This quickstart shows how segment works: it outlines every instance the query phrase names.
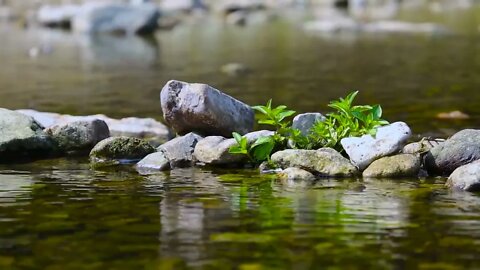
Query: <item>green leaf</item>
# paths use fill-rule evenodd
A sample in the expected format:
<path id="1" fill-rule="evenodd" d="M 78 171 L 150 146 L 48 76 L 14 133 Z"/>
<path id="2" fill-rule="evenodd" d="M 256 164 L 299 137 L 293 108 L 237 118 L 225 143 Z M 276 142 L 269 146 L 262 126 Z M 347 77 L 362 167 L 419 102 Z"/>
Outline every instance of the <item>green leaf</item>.
<path id="1" fill-rule="evenodd" d="M 268 115 L 268 108 L 267 108 L 264 106 L 254 106 L 251 108 L 263 114 Z"/>
<path id="2" fill-rule="evenodd" d="M 258 138 L 251 148 L 253 158 L 257 161 L 259 162 L 270 159 L 270 155 L 273 150 L 275 146 L 275 142 L 272 136 L 267 136 L 269 137 L 262 137 Z"/>
<path id="3" fill-rule="evenodd" d="M 380 105 L 375 105 L 373 106 L 371 112 L 372 110 L 373 118 L 376 119 L 380 119 L 382 115 L 382 109 Z"/>
<path id="4" fill-rule="evenodd" d="M 278 113 L 278 121 L 281 121 L 288 117 L 289 117 L 295 114 L 296 112 L 292 110 L 289 110 L 285 111 Z"/>
<path id="5" fill-rule="evenodd" d="M 241 144 L 242 137 L 239 133 L 235 132 L 233 132 L 232 135 L 238 144 Z"/>
<path id="6" fill-rule="evenodd" d="M 271 125 L 275 126 L 276 124 L 277 123 L 273 120 L 259 120 L 258 123 L 260 124 Z"/>

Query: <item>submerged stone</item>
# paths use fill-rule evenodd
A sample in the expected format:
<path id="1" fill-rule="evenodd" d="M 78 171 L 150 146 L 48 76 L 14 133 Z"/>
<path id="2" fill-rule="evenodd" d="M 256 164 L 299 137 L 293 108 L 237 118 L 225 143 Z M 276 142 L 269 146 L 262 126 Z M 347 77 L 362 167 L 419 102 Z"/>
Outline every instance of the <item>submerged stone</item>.
<path id="1" fill-rule="evenodd" d="M 350 158 L 351 162 L 361 170 L 363 170 L 374 161 L 382 157 L 390 155 L 401 150 L 411 135 L 411 131 L 407 124 L 403 122 L 396 122 L 389 125 L 378 128 L 375 137 L 369 135 L 365 135 L 361 137 L 351 137 L 342 139 L 341 144 Z"/>
<path id="2" fill-rule="evenodd" d="M 471 163 L 457 168 L 450 176 L 446 182 L 446 186 L 451 188 L 460 190 L 476 192 L 480 191 L 480 160 Z"/>
<path id="3" fill-rule="evenodd" d="M 163 88 L 160 95 L 163 114 L 166 123 L 179 134 L 184 134 L 190 132 L 194 132 L 204 135 L 216 135 L 226 137 L 231 137 L 233 131 L 244 135 L 253 129 L 254 121 L 254 113 L 252 108 L 242 102 L 237 100 L 206 84 L 189 84 L 189 83 L 171 80 Z"/>
<path id="4" fill-rule="evenodd" d="M 349 160 L 345 158 L 339 153 L 333 149 L 329 148 L 322 148 L 318 150 L 305 150 L 289 149 L 277 152 L 272 155 L 271 160 L 273 164 L 281 168 L 285 168 L 294 167 L 303 169 L 317 175 L 325 177 L 351 177 L 358 174 L 358 170 L 351 164 Z"/>
<path id="5" fill-rule="evenodd" d="M 363 177 L 372 178 L 385 178 L 408 177 L 417 177 L 420 171 L 421 165 L 421 161 L 419 156 L 411 154 L 401 154 L 393 156 L 384 157 L 377 160 L 372 163 L 368 167 L 363 173 Z"/>
<path id="6" fill-rule="evenodd" d="M 432 148 L 425 158 L 425 166 L 429 173 L 435 175 L 448 175 L 459 167 L 480 159 L 480 130 L 470 129 L 466 129 L 456 133 L 442 144 Z"/>
<path id="7" fill-rule="evenodd" d="M 103 166 L 133 163 L 137 162 L 149 154 L 155 152 L 155 148 L 148 143 L 147 141 L 136 138 L 128 137 L 111 137 L 98 143 L 90 152 L 90 161 L 97 166 Z"/>
<path id="8" fill-rule="evenodd" d="M 0 162 L 7 162 L 14 161 L 18 159 L 28 159 L 40 157 L 46 157 L 57 151 L 55 144 L 51 137 L 46 134 L 43 130 L 43 127 L 32 118 L 11 110 L 0 108 Z"/>
<path id="9" fill-rule="evenodd" d="M 60 151 L 67 153 L 89 151 L 99 142 L 109 137 L 110 135 L 109 129 L 106 123 L 101 120 L 96 119 L 91 121 L 79 121 L 67 123 L 50 127 L 51 128 L 46 129 L 47 134 L 51 136 L 58 146 Z"/>

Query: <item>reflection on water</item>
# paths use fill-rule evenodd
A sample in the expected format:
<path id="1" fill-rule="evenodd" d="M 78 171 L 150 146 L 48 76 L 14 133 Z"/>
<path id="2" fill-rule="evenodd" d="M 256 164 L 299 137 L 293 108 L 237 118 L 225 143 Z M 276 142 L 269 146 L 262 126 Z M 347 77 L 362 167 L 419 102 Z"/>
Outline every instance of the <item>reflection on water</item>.
<path id="1" fill-rule="evenodd" d="M 165 269 L 180 269 L 183 264 L 194 268 L 223 269 L 230 267 L 253 265 L 258 267 L 304 269 L 333 265 L 357 268 L 402 268 L 441 267 L 454 269 L 460 265 L 470 268 L 478 267 L 477 255 L 480 250 L 480 234 L 477 229 L 480 224 L 480 199 L 479 195 L 450 193 L 443 188 L 444 179 L 430 180 L 345 180 L 325 179 L 315 183 L 283 183 L 271 176 L 261 176 L 253 171 L 210 171 L 198 169 L 183 169 L 157 175 L 139 176 L 128 168 L 115 171 L 93 171 L 86 169 L 86 161 L 52 160 L 9 168 L 8 174 L 30 170 L 30 185 L 20 184 L 22 177 L 5 176 L 6 168 L 0 168 L 0 183 L 16 182 L 7 188 L 15 193 L 16 205 L 9 201 L 0 201 L 0 267 L 81 268 L 103 269 L 107 266 L 117 269 L 136 269 L 146 267 Z"/>

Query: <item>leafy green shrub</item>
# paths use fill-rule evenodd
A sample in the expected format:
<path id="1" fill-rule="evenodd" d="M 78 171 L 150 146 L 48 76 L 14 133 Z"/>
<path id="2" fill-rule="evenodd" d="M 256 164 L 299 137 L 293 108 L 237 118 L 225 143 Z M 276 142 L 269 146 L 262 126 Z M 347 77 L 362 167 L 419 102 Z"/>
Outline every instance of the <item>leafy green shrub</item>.
<path id="1" fill-rule="evenodd" d="M 257 163 L 270 159 L 271 154 L 276 151 L 286 149 L 288 145 L 297 149 L 317 149 L 323 147 L 331 147 L 341 152 L 343 151 L 340 142 L 343 138 L 357 136 L 361 136 L 367 134 L 374 136 L 378 127 L 389 123 L 381 118 L 382 114 L 382 109 L 380 105 L 352 105 L 358 91 L 350 93 L 347 97 L 328 103 L 328 106 L 337 111 L 327 114 L 326 120 L 316 122 L 306 137 L 297 129 L 292 128 L 290 117 L 296 113 L 292 110 L 288 110 L 287 106 L 283 105 L 272 108 L 272 100 L 270 99 L 265 106 L 255 106 L 252 108 L 261 113 L 257 123 L 272 126 L 275 130 L 274 135 L 257 139 L 252 145 L 248 145 L 247 139 L 234 131 L 233 135 L 237 144 L 229 149 L 230 153 L 247 155 L 252 162 Z"/>

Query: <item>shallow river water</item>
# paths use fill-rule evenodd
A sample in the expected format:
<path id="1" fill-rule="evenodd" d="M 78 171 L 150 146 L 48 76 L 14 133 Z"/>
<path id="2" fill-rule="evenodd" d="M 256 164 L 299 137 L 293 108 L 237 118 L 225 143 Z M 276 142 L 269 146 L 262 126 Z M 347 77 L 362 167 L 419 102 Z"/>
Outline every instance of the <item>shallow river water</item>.
<path id="1" fill-rule="evenodd" d="M 348 179 L 323 179 L 315 183 L 299 182 L 282 182 L 271 176 L 261 176 L 254 170 L 231 170 L 185 169 L 150 175 L 140 175 L 129 167 L 93 171 L 86 158 L 48 160 L 16 165 L 0 165 L 0 269 L 321 269 L 328 268 L 351 269 L 480 269 L 480 195 L 450 192 L 443 185 L 446 179 L 396 179 L 374 180 Z M 264 22 L 261 16 L 245 27 L 226 25 L 213 18 L 199 18 L 149 39 L 102 36 L 93 37 L 75 36 L 69 33 L 34 29 L 24 30 L 12 25 L 0 25 L 0 106 L 12 109 L 26 108 L 75 114 L 103 113 L 113 117 L 144 116 L 160 118 L 159 91 L 168 79 L 208 83 L 252 105 L 263 103 L 272 96 L 274 103 L 283 103 L 298 111 L 326 111 L 326 103 L 353 90 L 360 90 L 359 103 L 382 103 L 385 119 L 407 121 L 416 134 L 445 136 L 462 128 L 480 127 L 480 37 L 478 30 L 479 8 L 444 15 L 404 14 L 404 18 L 417 21 L 421 18 L 442 22 L 456 31 L 450 35 L 407 35 L 361 34 L 315 35 L 302 32 L 299 22 L 312 17 L 303 13 Z M 238 77 L 229 76 L 220 72 L 220 66 L 230 62 L 242 62 L 250 68 L 251 73 Z M 446 121 L 434 118 L 438 112 L 460 110 L 472 115 L 469 120 Z"/>

